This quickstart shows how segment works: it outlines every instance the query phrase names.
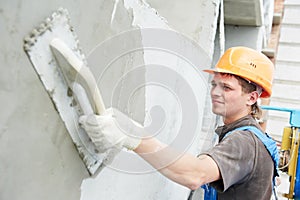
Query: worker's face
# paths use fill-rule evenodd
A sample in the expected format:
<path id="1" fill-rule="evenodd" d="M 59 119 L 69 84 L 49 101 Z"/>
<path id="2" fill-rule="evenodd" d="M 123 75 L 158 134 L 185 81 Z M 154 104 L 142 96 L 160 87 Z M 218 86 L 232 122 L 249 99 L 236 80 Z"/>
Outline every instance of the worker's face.
<path id="1" fill-rule="evenodd" d="M 230 123 L 246 115 L 250 112 L 250 108 L 251 106 L 249 102 L 251 95 L 247 94 L 242 91 L 242 87 L 237 79 L 233 76 L 228 75 L 226 76 L 222 75 L 219 73 L 215 73 L 212 81 L 211 82 L 211 91 L 212 109 L 213 113 L 223 116 L 224 123 Z"/>

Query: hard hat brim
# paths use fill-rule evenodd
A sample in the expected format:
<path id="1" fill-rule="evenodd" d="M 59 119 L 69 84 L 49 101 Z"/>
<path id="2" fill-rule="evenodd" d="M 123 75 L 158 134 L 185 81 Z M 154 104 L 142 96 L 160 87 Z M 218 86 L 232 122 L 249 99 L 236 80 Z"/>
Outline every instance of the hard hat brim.
<path id="1" fill-rule="evenodd" d="M 213 68 L 209 69 L 204 69 L 203 71 L 211 74 L 218 73 L 226 73 L 233 74 L 232 71 L 222 69 L 216 68 Z"/>
<path id="2" fill-rule="evenodd" d="M 231 72 L 233 71 L 217 68 L 213 68 L 209 69 L 206 69 L 202 71 L 206 72 L 210 74 L 219 73 L 226 73 L 236 75 L 241 77 L 247 80 L 248 79 L 244 77 L 234 73 Z M 264 90 L 263 90 L 262 94 L 259 96 L 262 98 L 267 98 L 271 96 L 271 91 L 268 91 L 268 92 Z"/>

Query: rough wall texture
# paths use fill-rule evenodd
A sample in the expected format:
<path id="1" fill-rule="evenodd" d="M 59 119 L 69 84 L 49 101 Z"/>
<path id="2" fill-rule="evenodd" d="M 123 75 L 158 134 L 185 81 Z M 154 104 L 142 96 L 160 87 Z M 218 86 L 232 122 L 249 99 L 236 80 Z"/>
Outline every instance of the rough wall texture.
<path id="1" fill-rule="evenodd" d="M 200 4 L 195 1 L 186 5 L 187 9 L 199 10 L 194 12 L 182 13 L 181 1 L 176 2 L 181 6 L 170 9 L 164 5 L 172 6 L 175 1 L 168 1 L 164 4 L 158 4 L 158 1 L 149 1 L 151 6 L 142 1 L 114 1 L 106 0 L 96 1 L 92 0 L 43 1 L 32 0 L 28 3 L 21 0 L 1 1 L 0 12 L 1 51 L 0 58 L 1 66 L 0 83 L 1 104 L 2 111 L 0 115 L 0 172 L 1 176 L 0 185 L 0 199 L 23 199 L 85 199 L 90 200 L 99 199 L 181 199 L 189 192 L 184 188 L 169 181 L 158 173 L 135 174 L 129 174 L 107 167 L 94 179 L 89 177 L 65 128 L 33 69 L 23 50 L 23 38 L 37 25 L 59 7 L 63 7 L 69 10 L 72 25 L 79 38 L 81 47 L 86 55 L 93 71 L 99 81 L 100 88 L 107 106 L 117 106 L 138 120 L 142 122 L 145 114 L 145 101 L 149 102 L 145 90 L 141 90 L 134 96 L 133 100 L 140 99 L 134 102 L 131 112 L 126 105 L 128 94 L 126 87 L 121 87 L 137 80 L 141 81 L 147 76 L 145 70 L 139 78 L 129 76 L 125 79 L 121 79 L 120 87 L 115 86 L 123 75 L 135 66 L 143 65 L 144 61 L 143 52 L 129 53 L 111 63 L 111 59 L 127 49 L 142 46 L 143 34 L 131 35 L 128 40 L 133 42 L 122 43 L 114 39 L 109 42 L 115 34 L 138 27 L 144 28 L 161 20 L 160 15 L 141 20 L 137 15 L 143 10 L 155 13 L 159 12 L 165 18 L 157 28 L 169 28 L 181 32 L 197 42 L 201 42 L 208 55 L 212 55 L 214 37 L 216 26 L 217 1 L 205 1 Z M 189 74 L 190 71 L 178 68 L 179 62 L 175 67 L 181 74 Z M 135 4 L 142 6 L 137 9 L 129 6 Z M 97 59 L 97 55 L 102 55 L 101 60 Z M 112 98 L 114 94 L 120 95 Z M 190 23 L 186 24 L 187 19 Z"/>
<path id="2" fill-rule="evenodd" d="M 29 2 L 17 1 L 2 1 L 0 7 L 1 37 L 1 53 L 0 58 L 1 64 L 1 103 L 0 126 L 1 130 L 0 149 L 0 173 L 2 174 L 0 184 L 0 199 L 79 199 L 81 194 L 80 187 L 83 179 L 89 176 L 64 126 L 40 82 L 23 50 L 23 38 L 43 20 L 60 7 L 68 8 L 70 14 L 71 22 L 78 36 L 84 52 L 88 52 L 104 39 L 117 33 L 132 28 L 131 16 L 124 7 L 119 10 L 111 24 L 111 15 L 114 5 L 112 1 L 32 1 Z M 106 83 L 102 88 L 107 88 L 111 83 Z M 120 76 L 119 72 L 114 76 Z M 109 102 L 108 97 L 104 101 Z"/>
<path id="3" fill-rule="evenodd" d="M 178 135 L 177 128 L 181 126 L 183 116 L 180 109 L 185 104 L 191 103 L 191 99 L 197 102 L 189 105 L 183 109 L 193 109 L 198 115 L 194 118 L 197 126 L 196 131 L 200 135 L 196 135 L 189 147 L 189 151 L 194 153 L 199 151 L 199 145 L 203 146 L 203 139 L 207 135 L 200 133 L 203 115 L 204 100 L 202 96 L 206 94 L 206 80 L 198 74 L 200 64 L 210 64 L 207 60 L 209 52 L 212 52 L 216 23 L 215 15 L 217 7 L 216 3 L 209 1 L 202 4 L 196 2 L 186 5 L 187 9 L 195 7 L 204 12 L 200 12 L 194 20 L 195 13 L 189 15 L 185 12 L 185 18 L 195 22 L 191 25 L 185 23 L 176 16 L 183 16 L 180 7 L 168 10 L 166 4 L 156 4 L 155 0 L 150 2 L 128 0 L 124 2 L 125 7 L 131 10 L 133 18 L 132 24 L 142 29 L 141 34 L 143 46 L 146 48 L 143 53 L 146 66 L 145 75 L 145 103 L 146 115 L 145 124 L 147 125 L 148 117 L 152 118 L 150 130 L 153 126 L 153 123 L 160 120 L 165 121 L 161 135 L 159 131 L 156 136 L 165 142 L 170 143 L 173 139 L 183 137 Z M 104 199 L 183 199 L 187 198 L 189 190 L 165 178 L 142 161 L 135 155 L 131 155 L 130 159 L 122 153 L 115 158 L 115 162 L 104 169 L 99 176 L 94 179 L 86 179 L 82 185 L 82 194 L 81 199 L 96 199 L 100 197 Z M 192 42 L 198 43 L 205 40 L 205 42 L 201 42 L 203 55 L 199 54 L 199 49 L 192 46 Z M 189 116 L 184 116 L 185 119 L 189 119 L 191 127 L 193 124 L 192 111 Z M 190 89 L 194 96 L 185 96 L 185 89 Z M 125 162 L 130 163 L 133 165 L 125 170 Z M 139 166 L 139 170 L 132 172 L 133 166 Z M 170 33 L 170 30 L 179 31 L 179 35 Z M 164 2 L 168 5 L 172 5 L 175 2 Z M 187 61 L 191 62 L 196 65 L 191 67 Z M 204 19 L 204 15 L 209 16 L 210 20 Z M 171 37 L 175 37 L 175 45 L 172 41 Z M 116 1 L 115 5 L 119 6 L 120 2 Z M 181 5 L 180 0 L 175 3 Z M 197 103 L 198 107 L 191 107 Z M 177 100 L 174 96 L 179 98 L 179 103 Z M 183 134 L 189 135 L 188 131 Z"/>
<path id="4" fill-rule="evenodd" d="M 214 48 L 214 42 L 219 11 L 219 0 L 205 0 L 201 1 L 193 0 L 188 3 L 181 1 L 176 1 L 176 3 L 173 1 L 167 1 L 163 4 L 158 0 L 148 0 L 149 4 L 159 12 L 162 16 L 166 18 L 170 27 L 179 32 L 185 35 L 198 43 L 206 51 L 209 56 L 212 56 Z"/>

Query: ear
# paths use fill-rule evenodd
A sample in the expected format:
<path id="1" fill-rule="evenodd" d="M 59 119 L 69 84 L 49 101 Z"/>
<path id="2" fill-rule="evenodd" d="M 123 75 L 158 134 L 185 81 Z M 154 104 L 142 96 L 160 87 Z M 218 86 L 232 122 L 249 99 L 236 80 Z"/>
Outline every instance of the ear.
<path id="1" fill-rule="evenodd" d="M 256 103 L 259 97 L 259 95 L 257 91 L 254 91 L 250 93 L 249 92 L 246 104 L 250 106 L 254 104 L 255 104 L 255 101 Z"/>

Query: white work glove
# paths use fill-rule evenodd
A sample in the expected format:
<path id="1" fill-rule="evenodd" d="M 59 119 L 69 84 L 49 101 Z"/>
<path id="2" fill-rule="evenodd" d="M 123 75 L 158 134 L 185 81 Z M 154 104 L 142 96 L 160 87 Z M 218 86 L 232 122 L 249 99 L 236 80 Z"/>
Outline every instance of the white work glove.
<path id="1" fill-rule="evenodd" d="M 140 134 L 138 133 L 133 133 L 133 131 L 142 131 L 143 127 L 139 124 L 131 119 L 127 116 L 114 108 L 110 108 L 105 111 L 105 113 L 101 115 L 94 115 L 96 114 L 88 115 L 84 115 L 79 118 L 79 122 L 85 130 L 92 141 L 95 145 L 99 152 L 103 153 L 109 149 L 114 148 L 121 149 L 123 146 L 129 150 L 133 150 L 138 147 L 142 139 L 131 134 Z"/>

